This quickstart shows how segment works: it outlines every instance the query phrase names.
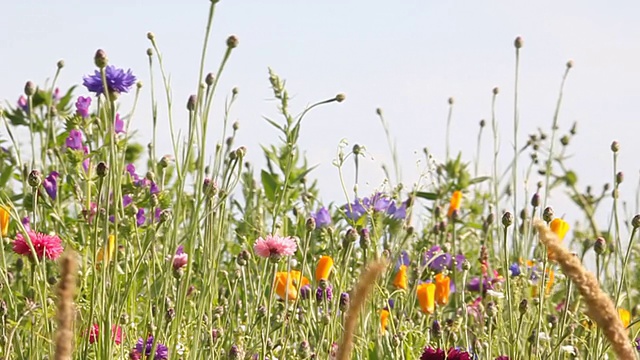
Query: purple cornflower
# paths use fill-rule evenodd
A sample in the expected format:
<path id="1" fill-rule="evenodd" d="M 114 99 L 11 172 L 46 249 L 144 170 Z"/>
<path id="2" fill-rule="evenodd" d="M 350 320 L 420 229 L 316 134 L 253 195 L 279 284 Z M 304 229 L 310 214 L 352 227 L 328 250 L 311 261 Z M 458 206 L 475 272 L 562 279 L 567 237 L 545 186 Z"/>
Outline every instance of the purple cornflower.
<path id="1" fill-rule="evenodd" d="M 435 245 L 426 252 L 422 264 L 427 265 L 432 269 L 438 271 L 442 271 L 450 265 L 451 261 L 451 255 L 447 253 L 443 253 L 439 245 Z"/>
<path id="2" fill-rule="evenodd" d="M 126 170 L 130 175 L 133 180 L 136 181 L 140 178 L 139 177 L 136 172 L 135 165 L 131 163 L 130 163 L 126 166 Z"/>
<path id="3" fill-rule="evenodd" d="M 145 212 L 143 208 L 139 208 L 136 215 L 136 223 L 138 227 L 143 226 L 146 220 L 145 213 Z"/>
<path id="4" fill-rule="evenodd" d="M 150 194 L 152 195 L 160 193 L 160 189 L 159 188 L 155 182 L 151 182 L 150 185 Z"/>
<path id="5" fill-rule="evenodd" d="M 125 133 L 124 128 L 124 122 L 120 117 L 119 113 L 116 113 L 116 115 L 114 125 L 114 130 L 116 134 Z"/>
<path id="6" fill-rule="evenodd" d="M 185 253 L 183 245 L 179 245 L 177 249 L 176 254 L 174 255 L 172 264 L 174 269 L 177 270 L 187 265 L 188 261 L 188 254 Z"/>
<path id="7" fill-rule="evenodd" d="M 23 110 L 24 112 L 28 112 L 29 108 L 27 98 L 23 95 L 21 95 L 18 100 L 17 102 L 17 106 Z"/>
<path id="8" fill-rule="evenodd" d="M 390 206 L 392 202 L 387 196 L 383 194 L 383 193 L 379 192 L 373 195 L 370 199 L 364 198 L 369 201 L 368 202 L 369 207 L 373 208 L 374 211 L 379 212 L 383 212 L 387 211 Z"/>
<path id="9" fill-rule="evenodd" d="M 124 194 L 122 201 L 122 205 L 123 207 L 127 207 L 129 205 L 133 202 L 132 196 L 128 194 L 126 194 L 125 196 Z"/>
<path id="10" fill-rule="evenodd" d="M 104 69 L 107 87 L 107 90 L 111 93 L 117 94 L 122 93 L 127 93 L 136 82 L 136 78 L 132 73 L 130 68 L 126 72 L 122 69 L 117 68 L 113 65 L 109 65 Z M 89 91 L 94 93 L 99 96 L 104 93 L 104 86 L 100 70 L 95 70 L 94 74 L 83 77 L 83 84 Z"/>
<path id="11" fill-rule="evenodd" d="M 69 133 L 69 135 L 66 140 L 66 145 L 67 149 L 76 150 L 85 150 L 82 143 L 82 133 L 81 131 L 76 129 L 72 129 Z"/>
<path id="12" fill-rule="evenodd" d="M 76 114 L 82 117 L 83 118 L 87 118 L 89 115 L 89 108 L 91 104 L 91 97 L 85 97 L 79 96 L 77 100 L 75 105 L 76 109 Z"/>
<path id="13" fill-rule="evenodd" d="M 396 220 L 404 220 L 406 217 L 406 213 L 407 207 L 405 202 L 402 203 L 399 207 L 397 206 L 395 201 L 393 201 L 389 206 L 386 211 L 389 216 Z"/>
<path id="14" fill-rule="evenodd" d="M 317 228 L 321 228 L 326 227 L 330 225 L 332 221 L 329 212 L 325 207 L 321 207 L 313 216 L 314 219 L 316 223 Z"/>
<path id="15" fill-rule="evenodd" d="M 30 218 L 28 216 L 21 218 L 21 222 L 25 229 L 25 230 L 29 231 L 30 229 Z"/>
<path id="16" fill-rule="evenodd" d="M 361 199 L 356 199 L 353 203 L 349 204 L 347 204 L 343 207 L 346 215 L 349 219 L 353 220 L 357 220 L 361 218 L 366 212 L 366 210 Z"/>
<path id="17" fill-rule="evenodd" d="M 45 190 L 50 197 L 51 199 L 55 201 L 57 196 L 57 178 L 59 175 L 57 172 L 53 171 L 43 180 L 42 184 Z"/>
<path id="18" fill-rule="evenodd" d="M 389 298 L 387 303 L 388 305 L 384 307 L 384 310 L 390 311 L 388 310 L 394 309 L 395 304 L 395 300 L 390 298 Z"/>
<path id="19" fill-rule="evenodd" d="M 148 357 L 150 357 L 153 346 L 154 340 L 153 336 L 149 336 L 145 343 L 144 339 L 142 338 L 139 339 L 136 344 L 135 351 L 140 355 L 144 354 Z M 168 348 L 164 345 L 158 342 L 156 346 L 156 350 L 155 355 L 153 358 L 155 360 L 164 360 L 168 359 Z"/>
<path id="20" fill-rule="evenodd" d="M 519 265 L 518 263 L 514 263 L 509 266 L 509 270 L 512 277 L 515 277 L 520 275 L 521 274 L 521 270 Z"/>

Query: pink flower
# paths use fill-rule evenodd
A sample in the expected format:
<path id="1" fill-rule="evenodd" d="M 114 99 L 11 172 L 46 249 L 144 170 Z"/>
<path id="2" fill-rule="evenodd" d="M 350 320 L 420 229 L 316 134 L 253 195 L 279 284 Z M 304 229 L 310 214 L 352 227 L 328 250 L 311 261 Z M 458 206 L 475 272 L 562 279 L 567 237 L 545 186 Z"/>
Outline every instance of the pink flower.
<path id="1" fill-rule="evenodd" d="M 116 345 L 120 345 L 122 342 L 122 329 L 120 326 L 114 325 L 112 327 L 112 339 Z M 93 324 L 89 331 L 89 343 L 92 344 L 98 341 L 99 331 L 99 325 L 97 324 Z"/>
<path id="2" fill-rule="evenodd" d="M 289 256 L 294 254 L 297 249 L 297 245 L 294 239 L 290 237 L 284 237 L 269 235 L 265 238 L 267 239 L 258 238 L 254 246 L 254 250 L 256 254 L 262 257 L 276 260 L 283 256 Z"/>
<path id="3" fill-rule="evenodd" d="M 51 260 L 55 260 L 61 255 L 64 250 L 61 243 L 61 239 L 56 235 L 49 235 L 29 230 L 27 233 L 36 255 L 39 260 L 46 258 Z M 28 256 L 32 255 L 29 243 L 24 237 L 22 233 L 18 233 L 13 244 L 13 251 L 18 254 Z"/>
<path id="4" fill-rule="evenodd" d="M 176 271 L 177 270 L 184 267 L 188 262 L 188 254 L 184 253 L 184 248 L 181 244 L 177 249 L 176 253 L 173 258 L 173 267 Z"/>

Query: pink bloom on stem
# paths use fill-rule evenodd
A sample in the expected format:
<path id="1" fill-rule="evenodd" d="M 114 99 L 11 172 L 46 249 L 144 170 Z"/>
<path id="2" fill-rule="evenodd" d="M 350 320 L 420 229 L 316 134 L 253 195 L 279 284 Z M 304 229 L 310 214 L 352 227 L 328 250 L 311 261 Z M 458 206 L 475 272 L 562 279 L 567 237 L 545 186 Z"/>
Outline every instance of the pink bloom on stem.
<path id="1" fill-rule="evenodd" d="M 64 250 L 61 243 L 61 239 L 56 235 L 49 235 L 29 230 L 27 233 L 31 243 L 32 243 L 35 253 L 38 259 L 46 258 L 51 260 L 55 260 L 61 255 Z M 27 240 L 22 233 L 18 233 L 13 244 L 13 250 L 15 253 L 27 256 L 31 256 L 31 249 Z"/>
<path id="2" fill-rule="evenodd" d="M 261 237 L 257 239 L 254 248 L 255 253 L 260 256 L 266 258 L 277 259 L 283 256 L 289 256 L 294 254 L 297 249 L 297 243 L 292 237 L 282 237 L 275 235 L 268 235 L 265 239 Z"/>
<path id="3" fill-rule="evenodd" d="M 184 252 L 184 248 L 181 244 L 177 249 L 176 253 L 173 258 L 173 267 L 176 271 L 177 270 L 187 265 L 188 261 L 188 254 Z"/>

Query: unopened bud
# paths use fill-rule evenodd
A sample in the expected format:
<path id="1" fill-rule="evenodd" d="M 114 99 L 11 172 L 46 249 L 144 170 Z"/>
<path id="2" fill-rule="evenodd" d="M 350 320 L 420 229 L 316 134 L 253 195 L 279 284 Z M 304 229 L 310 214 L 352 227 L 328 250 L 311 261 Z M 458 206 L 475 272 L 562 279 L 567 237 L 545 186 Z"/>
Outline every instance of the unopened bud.
<path id="1" fill-rule="evenodd" d="M 492 91 L 493 95 L 495 95 L 499 94 L 499 89 L 498 87 L 494 87 Z"/>
<path id="2" fill-rule="evenodd" d="M 528 308 L 528 301 L 527 299 L 523 299 L 519 304 L 519 306 L 518 308 L 521 315 L 523 315 L 527 312 Z"/>
<path id="3" fill-rule="evenodd" d="M 196 106 L 197 100 L 197 96 L 195 95 L 190 95 L 187 102 L 187 110 L 192 111 L 194 111 Z"/>
<path id="4" fill-rule="evenodd" d="M 567 146 L 569 143 L 570 138 L 566 135 L 562 137 L 561 137 L 560 141 L 563 146 Z"/>
<path id="5" fill-rule="evenodd" d="M 606 240 L 602 237 L 598 237 L 595 242 L 594 245 L 594 251 L 597 253 L 595 254 L 602 255 L 606 250 Z"/>
<path id="6" fill-rule="evenodd" d="M 36 88 L 35 84 L 31 81 L 27 81 L 24 88 L 24 92 L 26 96 L 32 96 L 35 94 Z"/>
<path id="7" fill-rule="evenodd" d="M 537 208 L 540 204 L 540 195 L 539 193 L 535 193 L 532 197 L 531 202 L 531 206 L 535 208 Z"/>
<path id="8" fill-rule="evenodd" d="M 571 68 L 574 66 L 574 62 L 573 60 L 569 60 L 568 62 L 567 60 L 566 67 L 570 69 Z"/>
<path id="9" fill-rule="evenodd" d="M 482 120 L 480 120 L 479 125 L 482 129 L 483 128 L 486 126 L 486 122 L 483 118 Z"/>
<path id="10" fill-rule="evenodd" d="M 40 186 L 42 182 L 42 178 L 41 173 L 37 170 L 33 170 L 29 173 L 28 178 L 28 183 L 31 187 L 36 188 Z"/>
<path id="11" fill-rule="evenodd" d="M 346 99 L 346 95 L 342 93 L 340 93 L 335 96 L 335 101 L 340 102 L 342 102 Z"/>
<path id="12" fill-rule="evenodd" d="M 640 227 L 640 214 L 636 215 L 635 215 L 632 220 L 632 225 L 634 229 L 638 229 L 636 228 Z"/>
<path id="13" fill-rule="evenodd" d="M 151 48 L 147 48 L 146 53 L 148 57 L 152 57 L 153 55 L 153 49 Z"/>
<path id="14" fill-rule="evenodd" d="M 306 221 L 306 227 L 307 231 L 313 231 L 316 227 L 316 222 L 315 218 L 311 217 L 309 217 Z"/>
<path id="15" fill-rule="evenodd" d="M 102 69 L 102 68 L 106 67 L 108 63 L 108 59 L 105 51 L 101 49 L 98 49 L 95 54 L 94 57 L 94 62 L 97 67 Z"/>
<path id="16" fill-rule="evenodd" d="M 512 225 L 514 221 L 514 217 L 512 213 L 507 211 L 503 214 L 502 221 L 503 226 L 508 227 Z"/>
<path id="17" fill-rule="evenodd" d="M 554 212 L 553 208 L 549 206 L 550 207 L 546 207 L 543 212 L 543 220 L 548 223 L 552 221 L 554 217 Z"/>
<path id="18" fill-rule="evenodd" d="M 213 85 L 215 81 L 215 77 L 213 73 L 209 73 L 206 75 L 205 82 L 208 86 L 209 86 Z"/>
<path id="19" fill-rule="evenodd" d="M 624 175 L 623 172 L 618 172 L 616 175 L 616 182 L 617 184 L 621 184 L 622 183 L 624 179 Z"/>
<path id="20" fill-rule="evenodd" d="M 98 163 L 96 167 L 96 172 L 98 176 L 102 178 L 106 176 L 108 172 L 108 167 L 106 163 L 102 161 Z"/>
<path id="21" fill-rule="evenodd" d="M 239 42 L 238 38 L 234 35 L 232 35 L 228 37 L 226 43 L 229 48 L 235 48 L 237 47 Z"/>
<path id="22" fill-rule="evenodd" d="M 613 141 L 611 144 L 611 151 L 615 153 L 617 153 L 620 149 L 620 145 L 618 141 Z"/>
<path id="23" fill-rule="evenodd" d="M 57 63 L 57 67 L 58 69 L 62 69 L 64 67 L 65 63 L 63 59 L 59 60 Z"/>
<path id="24" fill-rule="evenodd" d="M 522 48 L 523 44 L 523 39 L 519 36 L 515 39 L 514 44 L 515 48 L 518 49 Z"/>

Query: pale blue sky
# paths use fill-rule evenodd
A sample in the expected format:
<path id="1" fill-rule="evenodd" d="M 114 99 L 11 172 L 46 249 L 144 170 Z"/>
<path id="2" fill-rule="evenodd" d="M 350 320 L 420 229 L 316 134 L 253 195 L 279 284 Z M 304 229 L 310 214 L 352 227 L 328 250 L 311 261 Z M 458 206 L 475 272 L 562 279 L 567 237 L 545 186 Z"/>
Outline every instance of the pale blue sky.
<path id="1" fill-rule="evenodd" d="M 327 105 L 307 117 L 301 135 L 302 146 L 311 163 L 321 165 L 312 175 L 320 179 L 325 201 L 342 201 L 336 170 L 331 164 L 341 138 L 365 145 L 375 160 L 363 161 L 362 179 L 369 180 L 371 190 L 382 182 L 381 162 L 390 159 L 381 125 L 375 115 L 375 108 L 382 107 L 396 140 L 403 167 L 404 181 L 410 184 L 417 180 L 416 160 L 422 158 L 421 148 L 428 146 L 439 158 L 443 156 L 448 96 L 455 97 L 452 150 L 461 150 L 471 162 L 474 155 L 478 120 L 490 117 L 491 88 L 500 86 L 498 114 L 504 152 L 507 157 L 512 140 L 514 37 L 523 36 L 521 91 L 521 144 L 536 127 L 549 129 L 565 64 L 570 58 L 576 62 L 567 84 L 560 122 L 563 133 L 577 120 L 578 136 L 574 138 L 571 164 L 579 171 L 581 188 L 590 183 L 597 187 L 611 179 L 610 142 L 615 139 L 622 143 L 621 166 L 627 176 L 622 188 L 624 199 L 633 200 L 638 177 L 640 94 L 640 27 L 640 2 L 540 1 L 532 2 L 480 1 L 290 1 L 222 0 L 217 7 L 208 70 L 216 69 L 227 35 L 236 34 L 240 41 L 222 78 L 220 96 L 237 86 L 241 94 L 232 116 L 240 121 L 241 129 L 237 143 L 249 147 L 249 159 L 263 165 L 259 144 L 275 142 L 278 134 L 261 119 L 263 115 L 274 116 L 276 112 L 268 82 L 267 67 L 272 66 L 287 82 L 295 110 L 343 91 L 347 96 L 345 103 Z M 64 58 L 66 65 L 60 80 L 61 87 L 81 82 L 82 75 L 93 71 L 92 57 L 97 48 L 105 49 L 112 64 L 131 69 L 147 86 L 150 82 L 145 51 L 149 46 L 146 31 L 154 31 L 171 75 L 177 120 L 184 116 L 183 105 L 190 94 L 195 92 L 200 52 L 209 1 L 130 0 L 41 2 L 31 1 L 0 1 L 0 48 L 0 99 L 17 100 L 27 79 L 41 84 L 54 74 L 56 61 Z M 150 129 L 149 91 L 146 87 L 133 127 L 144 130 Z M 490 170 L 490 136 L 485 137 L 483 169 Z M 216 127 L 211 135 L 210 146 L 218 137 Z M 136 138 L 146 144 L 145 131 Z M 167 119 L 163 110 L 161 122 Z"/>

